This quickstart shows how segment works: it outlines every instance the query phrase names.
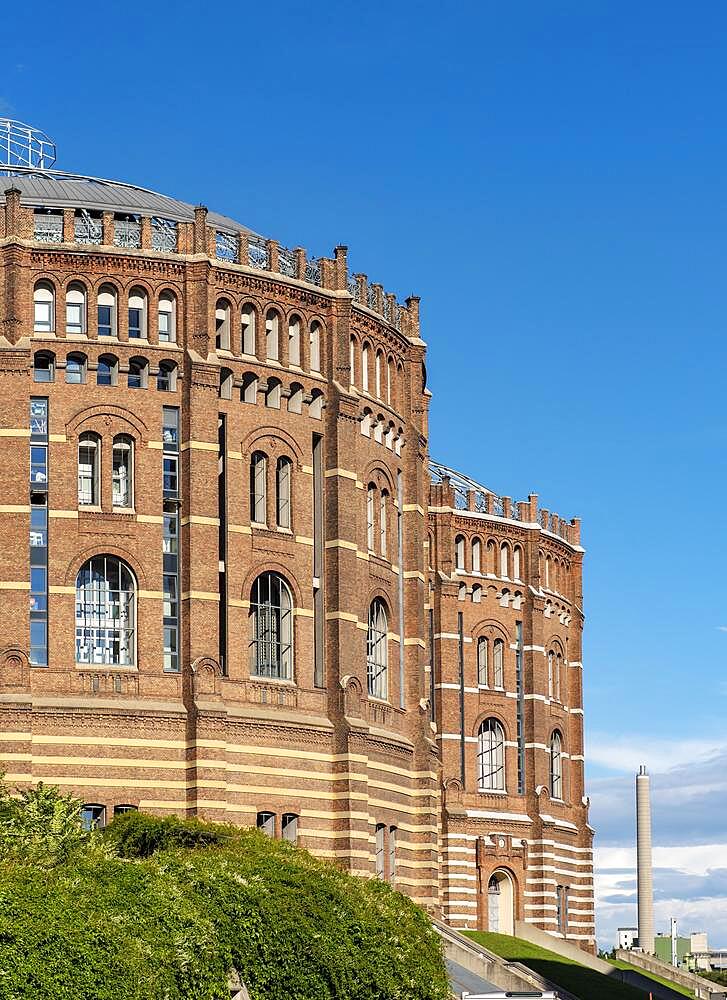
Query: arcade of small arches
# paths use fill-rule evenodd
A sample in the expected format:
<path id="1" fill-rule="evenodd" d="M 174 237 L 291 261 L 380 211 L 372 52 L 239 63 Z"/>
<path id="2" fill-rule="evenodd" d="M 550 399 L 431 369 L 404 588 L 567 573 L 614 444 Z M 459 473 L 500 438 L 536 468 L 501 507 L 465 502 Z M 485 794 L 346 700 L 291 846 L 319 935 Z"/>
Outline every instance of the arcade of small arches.
<path id="1" fill-rule="evenodd" d="M 66 335 L 115 338 L 147 340 L 153 343 L 175 343 L 177 338 L 177 294 L 169 289 L 162 289 L 154 296 L 153 309 L 150 308 L 150 295 L 143 286 L 133 285 L 125 295 L 127 309 L 122 313 L 119 308 L 121 293 L 115 284 L 109 281 L 102 282 L 94 296 L 96 309 L 89 309 L 89 290 L 84 282 L 77 280 L 69 282 L 61 294 L 50 279 L 41 279 L 35 283 L 33 295 L 33 329 L 36 334 L 55 334 L 59 327 L 59 313 L 64 316 L 63 329 Z M 123 315 L 126 321 L 122 330 L 120 320 Z M 155 317 L 155 324 L 150 321 Z"/>

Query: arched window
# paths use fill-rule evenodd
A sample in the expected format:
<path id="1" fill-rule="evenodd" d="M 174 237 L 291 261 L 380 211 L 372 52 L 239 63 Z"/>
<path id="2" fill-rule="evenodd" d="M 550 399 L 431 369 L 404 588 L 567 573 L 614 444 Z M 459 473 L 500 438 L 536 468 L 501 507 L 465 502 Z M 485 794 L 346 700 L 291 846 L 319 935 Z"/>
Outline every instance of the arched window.
<path id="1" fill-rule="evenodd" d="M 86 432 L 79 437 L 78 452 L 78 504 L 82 506 L 100 506 L 100 493 L 99 489 L 101 440 L 96 433 Z"/>
<path id="2" fill-rule="evenodd" d="M 281 383 L 280 379 L 274 377 L 267 380 L 267 388 L 265 394 L 265 406 L 272 408 L 280 408 L 281 396 Z"/>
<path id="3" fill-rule="evenodd" d="M 493 575 L 497 575 L 497 547 L 495 542 L 493 539 L 489 539 L 487 543 L 487 573 Z"/>
<path id="4" fill-rule="evenodd" d="M 101 355 L 98 361 L 96 379 L 97 385 L 106 386 L 113 386 L 117 385 L 118 377 L 118 359 L 112 355 Z"/>
<path id="5" fill-rule="evenodd" d="M 34 331 L 42 333 L 53 331 L 55 324 L 55 295 L 53 286 L 47 282 L 41 281 L 34 286 Z"/>
<path id="6" fill-rule="evenodd" d="M 378 879 L 385 879 L 385 872 L 386 852 L 385 847 L 386 829 L 385 824 L 378 823 L 375 829 L 375 872 Z"/>
<path id="7" fill-rule="evenodd" d="M 361 362 L 361 383 L 363 391 L 367 392 L 369 388 L 369 345 L 365 342 L 362 347 Z"/>
<path id="8" fill-rule="evenodd" d="M 472 542 L 472 564 L 471 568 L 473 573 L 479 573 L 481 570 L 481 542 L 479 538 L 474 538 Z"/>
<path id="9" fill-rule="evenodd" d="M 387 383 L 386 394 L 387 404 L 391 406 L 393 397 L 393 390 L 395 383 L 395 371 L 393 358 L 389 357 L 387 364 Z"/>
<path id="10" fill-rule="evenodd" d="M 504 732 L 500 723 L 496 719 L 490 718 L 481 723 L 478 733 L 478 782 L 480 791 L 505 791 L 505 745 Z"/>
<path id="11" fill-rule="evenodd" d="M 374 440 L 381 444 L 383 440 L 383 436 L 384 420 L 383 415 L 379 414 L 376 419 L 373 426 L 373 432 Z"/>
<path id="12" fill-rule="evenodd" d="M 134 665 L 136 583 L 129 567 L 123 560 L 111 555 L 97 555 L 88 560 L 79 571 L 76 582 L 76 662 L 84 664 L 97 664 L 127 666 Z"/>
<path id="13" fill-rule="evenodd" d="M 232 400 L 233 378 L 233 372 L 227 368 L 220 368 L 219 398 L 229 400 Z"/>
<path id="14" fill-rule="evenodd" d="M 298 815 L 293 813 L 285 813 L 282 815 L 281 828 L 281 835 L 282 839 L 294 844 L 297 843 L 298 831 Z"/>
<path id="15" fill-rule="evenodd" d="M 229 303 L 226 299 L 221 299 L 216 303 L 215 316 L 216 350 L 230 350 L 230 324 L 231 308 Z"/>
<path id="16" fill-rule="evenodd" d="M 562 737 L 559 731 L 555 730 L 551 736 L 550 745 L 550 794 L 553 799 L 562 800 L 563 796 L 562 765 Z"/>
<path id="17" fill-rule="evenodd" d="M 370 437 L 371 435 L 371 428 L 373 415 L 371 410 L 367 408 L 364 411 L 361 422 L 361 432 L 363 436 Z"/>
<path id="18" fill-rule="evenodd" d="M 551 557 L 548 555 L 545 560 L 545 587 L 550 589 L 550 583 Z"/>
<path id="19" fill-rule="evenodd" d="M 158 309 L 158 338 L 160 343 L 172 343 L 176 341 L 176 296 L 170 292 L 164 292 L 159 296 Z"/>
<path id="20" fill-rule="evenodd" d="M 300 337 L 301 321 L 299 316 L 295 315 L 289 319 L 288 330 L 288 364 L 294 366 L 299 367 L 301 363 L 301 357 L 300 348 L 301 350 Z"/>
<path id="21" fill-rule="evenodd" d="M 263 452 L 257 451 L 251 455 L 250 474 L 250 499 L 251 519 L 253 523 L 264 525 L 266 521 L 267 493 L 267 457 Z"/>
<path id="22" fill-rule="evenodd" d="M 504 578 L 509 578 L 509 548 L 507 544 L 503 542 L 500 548 L 500 576 Z"/>
<path id="23" fill-rule="evenodd" d="M 147 339 L 147 295 L 143 288 L 135 287 L 130 291 L 128 302 L 128 333 L 129 339 Z"/>
<path id="24" fill-rule="evenodd" d="M 367 635 L 367 678 L 368 694 L 375 698 L 385 700 L 388 695 L 388 622 L 384 602 L 377 597 L 370 605 Z"/>
<path id="25" fill-rule="evenodd" d="M 242 307 L 241 316 L 242 348 L 243 353 L 250 356 L 255 356 L 256 352 L 256 314 L 254 308 L 249 304 Z"/>
<path id="26" fill-rule="evenodd" d="M 143 389 L 147 388 L 148 382 L 148 362 L 145 358 L 135 357 L 129 360 L 129 365 L 127 383 L 129 389 Z"/>
<path id="27" fill-rule="evenodd" d="M 106 813 L 105 806 L 98 804 L 91 804 L 87 803 L 83 805 L 80 815 L 81 823 L 83 830 L 89 832 L 96 829 L 103 829 L 106 821 Z"/>
<path id="28" fill-rule="evenodd" d="M 279 318 L 277 313 L 273 310 L 269 310 L 266 316 L 266 356 L 268 360 L 279 360 Z"/>
<path id="29" fill-rule="evenodd" d="M 522 551 L 521 547 L 516 545 L 513 551 L 513 579 L 517 581 L 521 581 L 522 557 Z"/>
<path id="30" fill-rule="evenodd" d="M 311 393 L 311 399 L 309 405 L 309 416 L 314 419 L 321 419 L 324 400 L 323 391 L 314 388 Z"/>
<path id="31" fill-rule="evenodd" d="M 473 603 L 480 603 L 482 596 L 482 587 L 478 584 L 474 584 L 472 587 L 472 599 Z"/>
<path id="32" fill-rule="evenodd" d="M 321 372 L 321 324 L 315 321 L 311 324 L 309 338 L 309 366 L 311 371 L 317 373 Z"/>
<path id="33" fill-rule="evenodd" d="M 388 490 L 383 489 L 380 494 L 379 516 L 380 555 L 385 558 L 387 554 L 387 507 L 389 496 Z"/>
<path id="34" fill-rule="evenodd" d="M 98 294 L 97 305 L 97 317 L 98 333 L 99 337 L 103 336 L 110 337 L 115 337 L 117 333 L 116 322 L 117 316 L 116 301 L 117 303 L 116 290 L 112 285 L 105 284 L 101 286 Z"/>
<path id="35" fill-rule="evenodd" d="M 555 658 L 554 654 L 551 650 L 548 654 L 548 695 L 551 699 L 554 695 L 554 662 Z"/>
<path id="36" fill-rule="evenodd" d="M 133 507 L 133 439 L 126 435 L 118 435 L 114 438 L 113 445 L 112 474 L 112 503 L 114 507 L 127 508 Z"/>
<path id="37" fill-rule="evenodd" d="M 367 491 L 367 547 L 370 552 L 373 552 L 374 548 L 375 524 L 375 502 L 376 488 L 374 484 L 369 484 Z"/>
<path id="38" fill-rule="evenodd" d="M 277 462 L 276 469 L 276 517 L 278 527 L 289 529 L 291 525 L 291 494 L 292 472 L 292 461 L 286 457 L 280 457 Z"/>
<path id="39" fill-rule="evenodd" d="M 555 698 L 559 703 L 561 700 L 561 681 L 562 659 L 561 654 L 558 652 L 555 662 L 555 682 L 554 686 L 555 690 Z"/>
<path id="40" fill-rule="evenodd" d="M 241 400 L 246 403 L 256 404 L 257 400 L 258 384 L 257 374 L 250 372 L 245 372 L 242 378 L 241 393 Z"/>
<path id="41" fill-rule="evenodd" d="M 160 391 L 172 392 L 176 391 L 177 365 L 172 361 L 164 360 L 160 362 L 157 377 L 157 390 Z"/>
<path id="42" fill-rule="evenodd" d="M 265 572 L 256 579 L 252 588 L 250 601 L 251 635 L 251 675 L 287 680 L 293 679 L 293 607 L 291 593 L 284 578 L 275 572 Z"/>
<path id="43" fill-rule="evenodd" d="M 55 373 L 55 357 L 51 352 L 40 351 L 35 353 L 33 361 L 33 378 L 35 383 L 49 383 L 54 381 Z"/>
<path id="44" fill-rule="evenodd" d="M 479 637 L 477 644 L 477 659 L 478 685 L 488 686 L 488 640 L 484 637 Z"/>
<path id="45" fill-rule="evenodd" d="M 84 384 L 86 381 L 86 366 L 87 360 L 85 355 L 78 353 L 68 354 L 66 362 L 66 374 L 65 379 L 67 383 L 74 384 Z"/>
<path id="46" fill-rule="evenodd" d="M 86 333 L 86 289 L 81 283 L 73 283 L 68 286 L 66 293 L 66 333 L 78 335 Z"/>
<path id="47" fill-rule="evenodd" d="M 465 540 L 464 536 L 460 535 L 455 538 L 455 570 L 457 571 L 464 572 L 465 568 Z"/>
<path id="48" fill-rule="evenodd" d="M 504 688 L 504 643 L 502 639 L 495 639 L 493 645 L 493 686 L 500 689 Z"/>
<path id="49" fill-rule="evenodd" d="M 257 813 L 256 822 L 257 829 L 261 830 L 266 835 L 270 837 L 275 837 L 275 826 L 276 814 L 268 811 L 261 811 Z"/>
<path id="50" fill-rule="evenodd" d="M 467 596 L 467 586 L 464 582 L 459 585 L 458 590 L 458 601 L 465 601 Z"/>
<path id="51" fill-rule="evenodd" d="M 377 350 L 375 357 L 375 391 L 376 397 L 380 399 L 382 395 L 382 368 L 384 360 L 383 354 L 381 350 Z"/>
<path id="52" fill-rule="evenodd" d="M 357 342 L 355 337 L 351 336 L 349 346 L 349 366 L 350 372 L 349 379 L 349 383 L 352 387 L 356 385 L 356 364 Z"/>
<path id="53" fill-rule="evenodd" d="M 301 384 L 294 382 L 290 386 L 288 401 L 288 412 L 302 413 L 303 397 L 303 387 Z"/>

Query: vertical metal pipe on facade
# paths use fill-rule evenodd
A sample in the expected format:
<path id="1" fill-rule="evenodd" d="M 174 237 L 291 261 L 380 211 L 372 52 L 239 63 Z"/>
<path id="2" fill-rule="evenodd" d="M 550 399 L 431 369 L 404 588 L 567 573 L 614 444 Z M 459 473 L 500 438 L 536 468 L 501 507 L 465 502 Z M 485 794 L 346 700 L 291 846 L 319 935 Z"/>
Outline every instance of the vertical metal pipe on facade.
<path id="1" fill-rule="evenodd" d="M 642 765 L 636 778 L 637 859 L 638 938 L 641 950 L 650 954 L 654 954 L 653 878 L 650 791 L 650 779 L 645 766 Z"/>

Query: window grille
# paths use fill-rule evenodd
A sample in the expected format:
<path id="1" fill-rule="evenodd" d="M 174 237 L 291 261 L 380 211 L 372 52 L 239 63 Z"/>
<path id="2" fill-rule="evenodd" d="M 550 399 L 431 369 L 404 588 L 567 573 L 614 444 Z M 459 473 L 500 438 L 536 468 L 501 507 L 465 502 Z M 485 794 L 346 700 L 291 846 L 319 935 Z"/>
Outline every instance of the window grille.
<path id="1" fill-rule="evenodd" d="M 377 598 L 370 605 L 367 635 L 367 669 L 368 695 L 385 701 L 388 695 L 388 625 L 385 607 L 381 599 Z"/>
<path id="2" fill-rule="evenodd" d="M 254 582 L 251 594 L 250 614 L 252 621 L 251 654 L 251 675 L 287 680 L 292 679 L 293 606 L 289 588 L 281 576 L 273 572 L 267 572 L 260 575 Z"/>

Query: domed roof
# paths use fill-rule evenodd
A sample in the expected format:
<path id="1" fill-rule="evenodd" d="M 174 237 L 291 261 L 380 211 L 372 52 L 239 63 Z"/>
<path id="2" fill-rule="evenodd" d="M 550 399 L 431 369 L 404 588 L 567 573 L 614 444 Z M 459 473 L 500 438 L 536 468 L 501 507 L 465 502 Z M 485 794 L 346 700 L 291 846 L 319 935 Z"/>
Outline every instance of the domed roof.
<path id="1" fill-rule="evenodd" d="M 180 222 L 194 222 L 194 205 L 128 183 L 53 170 L 14 166 L 8 172 L 8 176 L 0 177 L 0 203 L 5 201 L 5 191 L 13 186 L 21 191 L 21 203 L 30 207 L 57 208 L 80 208 L 92 211 L 111 211 L 119 213 L 138 214 L 164 218 Z M 248 228 L 221 214 L 210 211 L 207 218 L 208 224 L 224 231 L 252 233 Z"/>

